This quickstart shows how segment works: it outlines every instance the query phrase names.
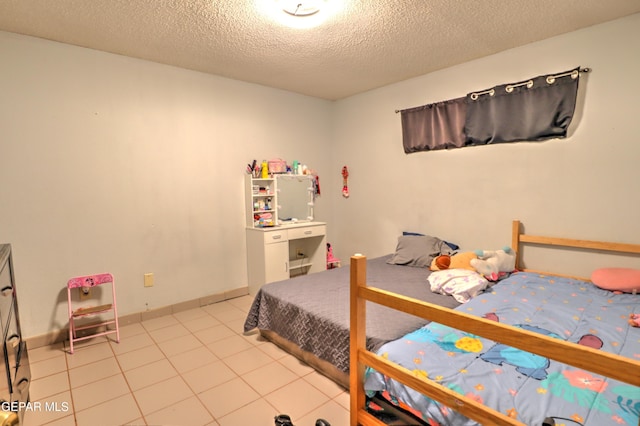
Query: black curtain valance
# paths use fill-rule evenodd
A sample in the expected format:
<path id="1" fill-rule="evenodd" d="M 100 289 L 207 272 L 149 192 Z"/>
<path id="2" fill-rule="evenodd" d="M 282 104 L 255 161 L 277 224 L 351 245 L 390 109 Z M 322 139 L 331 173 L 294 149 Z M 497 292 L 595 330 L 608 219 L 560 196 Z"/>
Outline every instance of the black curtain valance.
<path id="1" fill-rule="evenodd" d="M 524 81 L 496 86 L 486 90 L 470 93 L 465 97 L 408 109 L 401 111 L 403 138 L 404 153 L 441 149 L 456 148 L 466 146 L 521 141 L 541 141 L 553 138 L 565 137 L 575 110 L 580 67 L 553 75 L 540 76 Z"/>
<path id="2" fill-rule="evenodd" d="M 403 146 L 406 153 L 421 151 L 463 147 L 466 140 L 464 129 L 466 115 L 466 99 L 462 97 L 456 99 L 422 106 L 401 111 L 401 117 L 403 133 Z"/>

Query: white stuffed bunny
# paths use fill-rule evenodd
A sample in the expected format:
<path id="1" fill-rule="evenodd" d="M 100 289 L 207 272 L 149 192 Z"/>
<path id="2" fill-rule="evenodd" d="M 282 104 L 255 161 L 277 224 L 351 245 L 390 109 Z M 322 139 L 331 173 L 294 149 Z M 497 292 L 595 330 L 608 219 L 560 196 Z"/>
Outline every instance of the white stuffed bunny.
<path id="1" fill-rule="evenodd" d="M 476 252 L 478 258 L 470 261 L 471 266 L 488 280 L 492 281 L 496 281 L 508 273 L 513 272 L 515 268 L 516 254 L 510 247 L 506 246 L 503 249 L 494 251 L 478 250 Z"/>

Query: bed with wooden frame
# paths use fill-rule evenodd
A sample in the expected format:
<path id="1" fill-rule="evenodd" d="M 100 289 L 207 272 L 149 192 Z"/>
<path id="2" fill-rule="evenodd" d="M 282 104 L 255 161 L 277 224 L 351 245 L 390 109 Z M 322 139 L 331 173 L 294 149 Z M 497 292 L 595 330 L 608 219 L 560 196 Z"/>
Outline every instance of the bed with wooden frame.
<path id="1" fill-rule="evenodd" d="M 530 353 L 597 374 L 618 382 L 636 387 L 640 386 L 640 362 L 633 359 L 583 346 L 563 340 L 494 321 L 457 310 L 448 309 L 376 288 L 367 286 L 366 267 L 366 256 L 356 255 L 351 258 L 350 326 L 350 380 L 351 400 L 350 405 L 351 425 L 380 425 L 385 424 L 365 409 L 366 399 L 364 385 L 365 375 L 372 371 L 389 379 L 402 383 L 431 400 L 450 408 L 461 415 L 484 425 L 524 425 L 516 419 L 517 415 L 497 411 L 480 403 L 477 398 L 467 397 L 436 381 L 427 379 L 407 368 L 400 366 L 389 359 L 369 351 L 365 348 L 366 318 L 366 304 L 371 302 L 430 320 L 443 326 L 452 328 Z M 640 245 L 581 240 L 528 235 L 521 232 L 521 223 L 515 220 L 512 225 L 512 246 L 520 256 L 524 244 L 603 252 L 626 253 L 634 256 L 640 253 Z M 524 269 L 518 269 L 521 271 L 587 281 L 589 279 Z M 640 402 L 636 402 L 632 408 L 637 419 Z M 618 418 L 618 422 L 611 424 L 628 424 Z M 570 424 L 581 423 L 568 419 Z"/>

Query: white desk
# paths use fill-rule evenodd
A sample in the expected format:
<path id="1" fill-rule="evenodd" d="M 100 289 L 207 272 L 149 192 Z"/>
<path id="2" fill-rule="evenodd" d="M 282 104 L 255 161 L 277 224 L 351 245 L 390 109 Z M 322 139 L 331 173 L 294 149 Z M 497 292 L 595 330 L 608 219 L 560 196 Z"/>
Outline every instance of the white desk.
<path id="1" fill-rule="evenodd" d="M 323 271 L 326 267 L 326 222 L 301 222 L 300 223 L 264 228 L 246 228 L 248 274 L 248 287 L 253 295 L 263 284 L 288 279 L 298 275 Z"/>

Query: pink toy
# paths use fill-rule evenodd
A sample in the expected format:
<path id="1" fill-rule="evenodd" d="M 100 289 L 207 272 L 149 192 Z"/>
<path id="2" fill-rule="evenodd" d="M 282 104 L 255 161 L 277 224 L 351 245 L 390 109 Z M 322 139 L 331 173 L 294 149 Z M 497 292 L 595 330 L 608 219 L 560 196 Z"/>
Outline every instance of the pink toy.
<path id="1" fill-rule="evenodd" d="M 640 327 L 640 314 L 631 314 L 629 317 L 628 322 L 631 326 L 636 327 Z"/>
<path id="2" fill-rule="evenodd" d="M 330 243 L 327 243 L 327 254 L 326 265 L 326 269 L 332 269 L 337 267 L 341 267 L 339 258 L 334 257 L 332 248 Z"/>

